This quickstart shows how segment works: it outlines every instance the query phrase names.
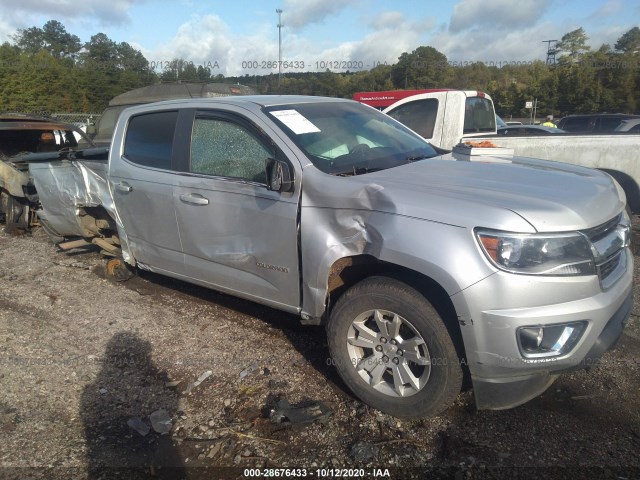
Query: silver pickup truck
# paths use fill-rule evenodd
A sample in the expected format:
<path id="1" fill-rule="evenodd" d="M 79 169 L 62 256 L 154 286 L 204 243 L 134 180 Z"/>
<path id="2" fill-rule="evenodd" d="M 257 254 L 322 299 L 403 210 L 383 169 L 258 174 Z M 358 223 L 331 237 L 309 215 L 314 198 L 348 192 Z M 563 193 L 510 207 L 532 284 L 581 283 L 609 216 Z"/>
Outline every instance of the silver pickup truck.
<path id="1" fill-rule="evenodd" d="M 578 166 L 506 156 L 439 154 L 429 143 L 388 116 L 353 101 L 315 97 L 251 96 L 225 99 L 170 101 L 125 109 L 117 124 L 108 158 L 31 163 L 30 171 L 40 198 L 40 220 L 64 248 L 94 242 L 132 267 L 153 271 L 300 315 L 304 323 L 326 325 L 330 356 L 344 382 L 359 398 L 376 408 L 399 417 L 412 418 L 438 414 L 459 395 L 464 375 L 471 378 L 478 408 L 499 409 L 517 406 L 542 393 L 561 372 L 591 365 L 618 340 L 632 308 L 632 256 L 629 249 L 630 229 L 622 188 L 605 173 Z"/>

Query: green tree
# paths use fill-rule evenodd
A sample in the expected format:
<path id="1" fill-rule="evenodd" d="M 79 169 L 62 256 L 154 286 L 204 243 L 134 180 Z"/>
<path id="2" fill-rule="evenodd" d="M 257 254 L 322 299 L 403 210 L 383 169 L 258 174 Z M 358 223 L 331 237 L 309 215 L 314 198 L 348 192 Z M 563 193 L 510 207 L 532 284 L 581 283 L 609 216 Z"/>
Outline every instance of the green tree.
<path id="1" fill-rule="evenodd" d="M 149 63 L 143 55 L 125 42 L 119 43 L 112 40 L 103 32 L 92 36 L 89 42 L 85 43 L 84 50 L 79 56 L 77 67 L 82 86 L 87 93 L 87 98 L 94 109 L 101 110 L 105 108 L 111 98 L 126 91 L 153 83 L 156 79 L 156 75 L 150 68 Z"/>
<path id="2" fill-rule="evenodd" d="M 449 68 L 446 56 L 434 48 L 429 46 L 422 46 L 409 53 L 402 53 L 397 62 L 391 69 L 391 75 L 393 83 L 396 88 L 414 89 L 425 88 L 437 88 L 445 85 L 449 78 Z"/>
<path id="3" fill-rule="evenodd" d="M 636 26 L 631 29 L 621 36 L 618 40 L 615 45 L 615 49 L 620 52 L 628 54 L 640 54 L 640 29 Z"/>
<path id="4" fill-rule="evenodd" d="M 64 25 L 55 20 L 49 20 L 42 28 L 34 27 L 18 30 L 16 35 L 13 38 L 19 48 L 24 51 L 34 54 L 43 49 L 48 51 L 51 55 L 57 58 L 74 58 L 76 54 L 80 51 L 82 45 L 78 36 L 68 33 Z"/>
<path id="5" fill-rule="evenodd" d="M 29 112 L 74 111 L 81 109 L 85 100 L 73 71 L 69 69 L 48 51 L 43 49 L 34 55 L 21 55 L 19 67 L 8 77 L 8 82 L 4 84 L 2 95 L 7 110 Z"/>
<path id="6" fill-rule="evenodd" d="M 562 36 L 560 41 L 556 45 L 556 50 L 562 54 L 559 58 L 560 64 L 570 64 L 578 62 L 584 54 L 590 50 L 590 47 L 586 44 L 588 38 L 583 28 L 581 27 Z"/>

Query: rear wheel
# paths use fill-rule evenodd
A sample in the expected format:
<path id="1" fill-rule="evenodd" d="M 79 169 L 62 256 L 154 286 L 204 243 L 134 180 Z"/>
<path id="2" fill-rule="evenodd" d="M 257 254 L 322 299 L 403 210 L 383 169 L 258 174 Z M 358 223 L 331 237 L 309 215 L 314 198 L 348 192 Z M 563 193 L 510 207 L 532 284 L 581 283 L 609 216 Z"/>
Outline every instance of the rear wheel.
<path id="1" fill-rule="evenodd" d="M 327 326 L 327 330 L 330 353 L 340 375 L 350 389 L 362 400 L 375 408 L 400 418 L 418 418 L 437 414 L 449 406 L 459 393 L 462 382 L 462 369 L 451 337 L 443 321 L 431 304 L 416 290 L 399 281 L 384 277 L 372 277 L 359 283 L 350 289 L 339 299 L 332 312 Z"/>

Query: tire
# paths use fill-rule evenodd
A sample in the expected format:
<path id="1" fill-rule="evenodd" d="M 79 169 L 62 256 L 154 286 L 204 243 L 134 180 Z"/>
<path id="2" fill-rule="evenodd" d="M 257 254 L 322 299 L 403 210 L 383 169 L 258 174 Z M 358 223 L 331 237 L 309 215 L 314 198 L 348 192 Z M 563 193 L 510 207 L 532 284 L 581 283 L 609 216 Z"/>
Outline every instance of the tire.
<path id="1" fill-rule="evenodd" d="M 436 415 L 451 405 L 459 393 L 462 385 L 462 368 L 451 337 L 443 321 L 434 308 L 418 291 L 397 280 L 385 277 L 370 277 L 355 285 L 342 295 L 331 312 L 327 326 L 328 343 L 331 356 L 341 378 L 357 397 L 374 408 L 399 418 L 412 419 Z"/>

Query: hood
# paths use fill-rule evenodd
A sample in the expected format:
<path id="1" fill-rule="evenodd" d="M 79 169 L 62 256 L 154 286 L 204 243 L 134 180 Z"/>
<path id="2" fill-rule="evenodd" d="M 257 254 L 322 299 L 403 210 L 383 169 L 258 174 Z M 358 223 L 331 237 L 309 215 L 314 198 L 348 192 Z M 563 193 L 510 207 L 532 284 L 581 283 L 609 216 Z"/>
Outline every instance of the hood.
<path id="1" fill-rule="evenodd" d="M 480 227 L 523 232 L 554 232 L 579 230 L 594 227 L 609 220 L 624 208 L 624 194 L 610 176 L 600 171 L 556 162 L 524 158 L 502 158 L 482 157 L 482 161 L 455 160 L 450 156 L 443 156 L 360 176 L 325 178 L 319 185 L 317 178 L 311 178 L 305 173 L 305 194 L 303 204 L 337 208 L 354 208 L 392 213 L 469 228 Z"/>

